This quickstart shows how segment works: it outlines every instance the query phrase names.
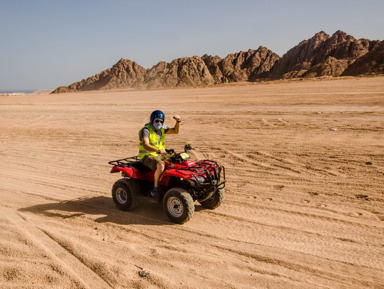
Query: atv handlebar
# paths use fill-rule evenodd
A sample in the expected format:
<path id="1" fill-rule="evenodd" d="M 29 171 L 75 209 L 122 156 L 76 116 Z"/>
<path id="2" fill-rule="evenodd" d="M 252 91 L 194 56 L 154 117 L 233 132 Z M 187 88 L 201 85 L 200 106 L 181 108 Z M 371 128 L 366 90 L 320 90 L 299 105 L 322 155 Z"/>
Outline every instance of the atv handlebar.
<path id="1" fill-rule="evenodd" d="M 194 150 L 194 149 L 190 144 L 186 144 L 184 147 L 184 152 L 187 153 L 188 153 L 189 150 Z M 175 154 L 175 150 L 173 149 L 165 149 L 166 153 L 171 155 Z"/>
<path id="2" fill-rule="evenodd" d="M 176 163 L 180 163 L 190 158 L 187 151 L 195 149 L 193 148 L 192 148 L 190 144 L 186 144 L 184 147 L 184 152 L 176 153 L 174 149 L 165 149 L 166 154 L 165 155 L 162 159 L 167 160 Z"/>
<path id="3" fill-rule="evenodd" d="M 169 154 L 174 154 L 175 152 L 175 150 L 173 149 L 165 149 L 166 153 Z"/>
<path id="4" fill-rule="evenodd" d="M 186 144 L 184 147 L 184 152 L 186 153 L 190 150 L 194 150 L 194 148 L 191 148 L 193 147 L 189 144 Z"/>

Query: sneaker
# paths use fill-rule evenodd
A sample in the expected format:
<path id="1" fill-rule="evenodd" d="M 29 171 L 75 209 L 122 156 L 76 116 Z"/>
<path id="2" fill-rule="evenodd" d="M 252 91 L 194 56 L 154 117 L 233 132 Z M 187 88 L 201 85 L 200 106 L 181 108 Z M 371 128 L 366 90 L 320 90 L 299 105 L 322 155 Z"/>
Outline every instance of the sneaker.
<path id="1" fill-rule="evenodd" d="M 158 193 L 158 189 L 154 187 L 151 192 L 151 197 L 155 199 L 157 198 Z"/>

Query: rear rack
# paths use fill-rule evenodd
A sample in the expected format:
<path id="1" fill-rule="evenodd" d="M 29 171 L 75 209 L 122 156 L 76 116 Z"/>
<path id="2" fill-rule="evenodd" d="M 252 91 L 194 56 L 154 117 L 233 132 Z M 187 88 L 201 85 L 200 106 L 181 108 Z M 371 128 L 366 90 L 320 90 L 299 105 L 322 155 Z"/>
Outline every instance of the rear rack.
<path id="1" fill-rule="evenodd" d="M 134 162 L 139 161 L 139 157 L 137 156 L 132 156 L 134 157 L 130 157 L 122 159 L 111 161 L 107 163 L 114 166 L 124 167 L 127 167 Z"/>

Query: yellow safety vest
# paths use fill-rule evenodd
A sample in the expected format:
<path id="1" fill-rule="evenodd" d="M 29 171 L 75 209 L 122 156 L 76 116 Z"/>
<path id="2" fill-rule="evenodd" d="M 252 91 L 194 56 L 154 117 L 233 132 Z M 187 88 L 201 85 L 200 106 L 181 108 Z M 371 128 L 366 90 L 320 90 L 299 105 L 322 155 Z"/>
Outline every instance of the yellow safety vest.
<path id="1" fill-rule="evenodd" d="M 159 143 L 158 141 L 158 137 L 156 133 L 150 124 L 146 124 L 145 128 L 149 129 L 150 134 L 149 135 L 149 144 L 158 149 L 165 149 L 165 131 L 162 127 L 161 132 L 161 139 Z M 144 158 L 145 155 L 151 154 L 155 156 L 157 155 L 157 152 L 148 151 L 144 148 L 143 143 L 140 139 L 142 129 L 141 129 L 138 134 L 139 134 L 139 142 L 140 140 L 139 148 L 139 157 L 140 159 Z"/>

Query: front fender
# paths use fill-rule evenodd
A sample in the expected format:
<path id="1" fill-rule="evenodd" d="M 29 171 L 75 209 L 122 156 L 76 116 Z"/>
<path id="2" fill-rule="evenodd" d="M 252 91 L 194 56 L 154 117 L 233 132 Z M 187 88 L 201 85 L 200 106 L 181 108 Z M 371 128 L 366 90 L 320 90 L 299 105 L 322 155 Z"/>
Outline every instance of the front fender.
<path id="1" fill-rule="evenodd" d="M 168 186 L 171 179 L 172 178 L 187 179 L 191 179 L 192 177 L 192 172 L 188 171 L 182 171 L 175 169 L 168 169 L 164 171 L 160 177 L 159 181 L 161 185 Z"/>

